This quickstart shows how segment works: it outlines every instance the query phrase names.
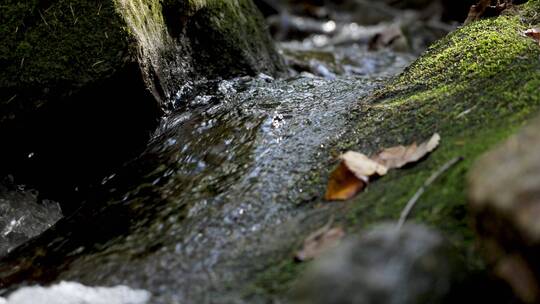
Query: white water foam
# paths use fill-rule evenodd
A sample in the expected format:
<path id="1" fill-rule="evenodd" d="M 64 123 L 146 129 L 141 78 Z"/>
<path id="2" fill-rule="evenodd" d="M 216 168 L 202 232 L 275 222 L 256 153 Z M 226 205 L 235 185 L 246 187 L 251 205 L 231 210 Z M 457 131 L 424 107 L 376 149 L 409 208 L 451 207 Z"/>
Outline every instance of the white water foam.
<path id="1" fill-rule="evenodd" d="M 25 287 L 18 289 L 6 298 L 0 298 L 0 304 L 34 304 L 38 303 L 55 304 L 148 304 L 151 296 L 150 292 L 143 290 L 136 290 L 123 285 L 112 287 L 88 287 L 76 282 L 67 282 L 63 281 L 58 284 L 46 287 L 39 286 Z"/>

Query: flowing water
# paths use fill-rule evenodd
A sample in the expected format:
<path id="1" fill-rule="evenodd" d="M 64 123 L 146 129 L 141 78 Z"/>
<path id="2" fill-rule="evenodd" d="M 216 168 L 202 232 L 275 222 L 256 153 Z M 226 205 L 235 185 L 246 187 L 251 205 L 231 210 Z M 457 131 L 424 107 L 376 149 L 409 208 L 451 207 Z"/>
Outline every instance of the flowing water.
<path id="1" fill-rule="evenodd" d="M 178 91 L 177 97 L 170 107 L 175 109 L 162 124 L 145 151 L 114 174 L 106 178 L 89 199 L 72 215 L 61 220 L 51 229 L 17 249 L 0 264 L 1 287 L 12 289 L 23 284 L 56 282 L 61 280 L 74 281 L 93 286 L 112 286 L 122 284 L 149 291 L 153 295 L 151 303 L 250 303 L 280 301 L 266 294 L 254 295 L 252 289 L 255 278 L 282 261 L 291 258 L 295 249 L 309 232 L 327 222 L 337 205 L 328 204 L 314 208 L 324 192 L 325 180 L 321 178 L 340 152 L 336 145 L 342 137 L 351 136 L 355 108 L 362 107 L 362 99 L 379 87 L 389 76 L 398 74 L 414 57 L 390 51 L 367 52 L 366 47 L 352 44 L 329 51 L 308 44 L 282 44 L 282 51 L 288 58 L 311 68 L 286 79 L 277 80 L 265 75 L 187 84 Z"/>

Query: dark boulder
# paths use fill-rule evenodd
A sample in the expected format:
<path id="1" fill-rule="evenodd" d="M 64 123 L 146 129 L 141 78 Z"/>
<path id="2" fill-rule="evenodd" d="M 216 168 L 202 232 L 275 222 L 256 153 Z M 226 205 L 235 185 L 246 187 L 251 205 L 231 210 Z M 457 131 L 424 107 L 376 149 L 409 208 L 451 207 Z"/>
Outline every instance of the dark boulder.
<path id="1" fill-rule="evenodd" d="M 148 0 L 52 1 L 23 1 L 8 0 L 2 4 L 0 35 L 0 107 L 0 174 L 15 173 L 23 181 L 47 190 L 55 196 L 81 191 L 81 187 L 102 176 L 142 149 L 169 101 L 185 82 L 205 78 L 230 77 L 256 73 L 276 74 L 282 70 L 282 64 L 265 29 L 264 21 L 251 0 L 219 1 Z"/>

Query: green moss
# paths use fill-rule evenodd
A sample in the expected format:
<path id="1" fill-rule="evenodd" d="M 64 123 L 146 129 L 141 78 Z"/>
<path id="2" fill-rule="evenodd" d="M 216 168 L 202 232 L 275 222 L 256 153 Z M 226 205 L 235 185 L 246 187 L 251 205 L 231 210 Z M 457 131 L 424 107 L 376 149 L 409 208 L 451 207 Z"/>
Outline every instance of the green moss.
<path id="1" fill-rule="evenodd" d="M 109 77 L 124 65 L 126 57 L 130 55 L 127 51 L 131 40 L 124 30 L 124 23 L 111 2 L 75 1 L 58 1 L 50 2 L 5 0 L 0 5 L 0 17 L 3 21 L 0 27 L 0 64 L 3 68 L 0 74 L 0 103 L 3 113 L 16 113 L 38 107 L 52 96 L 70 96 L 88 83 Z M 5 114 L 0 116 L 0 123 L 6 118 Z"/>
<path id="2" fill-rule="evenodd" d="M 142 57 L 152 60 L 157 62 L 158 58 L 165 47 L 169 47 L 172 42 L 165 26 L 160 0 L 114 0 L 116 6 L 119 13 L 124 19 L 129 28 L 130 33 L 132 33 L 137 40 Z"/>
<path id="3" fill-rule="evenodd" d="M 303 270 L 305 270 L 309 263 L 297 263 L 290 259 L 291 260 L 286 260 L 262 273 L 258 276 L 253 284 L 248 286 L 248 287 L 244 292 L 244 299 L 251 302 L 255 298 L 259 296 L 265 297 L 269 294 L 274 295 L 287 295 L 290 291 L 291 286 L 295 280 Z"/>
<path id="4" fill-rule="evenodd" d="M 407 202 L 434 171 L 452 158 L 459 156 L 464 157 L 464 161 L 455 166 L 428 189 L 418 202 L 410 220 L 428 224 L 444 232 L 448 238 L 466 254 L 473 252 L 473 233 L 468 224 L 466 213 L 466 173 L 477 157 L 510 135 L 535 113 L 540 105 L 540 96 L 536 93 L 540 83 L 540 49 L 535 42 L 520 33 L 528 27 L 518 16 L 505 16 L 500 18 L 480 21 L 458 30 L 437 43 L 403 73 L 382 90 L 359 111 L 359 117 L 371 117 L 360 122 L 356 128 L 360 136 L 343 144 L 343 148 L 358 149 L 362 151 L 374 152 L 382 147 L 424 139 L 434 132 L 439 132 L 442 137 L 442 145 L 424 161 L 412 167 L 395 171 L 370 185 L 369 189 L 351 202 L 346 221 L 359 230 L 382 220 L 396 220 Z M 478 255 L 472 254 L 469 258 L 470 263 L 478 265 Z"/>
<path id="5" fill-rule="evenodd" d="M 540 1 L 534 0 L 530 0 L 525 4 L 520 7 L 520 15 L 523 19 L 523 22 L 531 25 L 535 25 L 539 23 L 540 23 Z"/>
<path id="6" fill-rule="evenodd" d="M 522 39 L 522 32 L 527 28 L 526 24 L 520 22 L 518 16 L 505 16 L 495 19 L 488 19 L 473 23 L 465 29 L 455 31 L 429 48 L 426 53 L 406 70 L 387 90 L 395 94 L 399 91 L 402 95 L 408 91 L 435 86 L 440 86 L 449 83 L 474 81 L 499 75 L 509 65 L 519 60 L 520 56 L 524 56 L 534 49 L 534 42 L 529 39 Z"/>
<path id="7" fill-rule="evenodd" d="M 347 217 L 349 223 L 360 229 L 383 220 L 396 220 L 407 202 L 430 175 L 446 162 L 457 156 L 464 156 L 464 161 L 455 166 L 427 190 L 418 202 L 411 220 L 429 224 L 441 230 L 462 249 L 472 251 L 471 242 L 474 233 L 469 229 L 466 216 L 466 172 L 478 156 L 511 134 L 538 110 L 540 98 L 536 91 L 540 85 L 540 49 L 534 41 L 521 35 L 528 25 L 517 16 L 504 16 L 496 19 L 483 20 L 456 31 L 434 45 L 401 75 L 376 94 L 358 113 L 360 123 L 356 127 L 359 136 L 341 144 L 341 149 L 354 149 L 373 153 L 382 147 L 426 139 L 432 132 L 439 132 L 442 137 L 442 145 L 424 161 L 409 168 L 394 171 L 370 185 L 369 189 L 351 202 Z M 371 118 L 360 120 L 361 116 Z"/>
<path id="8" fill-rule="evenodd" d="M 0 48 L 0 57 L 8 70 L 1 75 L 19 76 L 11 78 L 12 82 L 23 83 L 39 81 L 44 83 L 49 82 L 58 82 L 64 79 L 82 78 L 84 80 L 91 79 L 116 66 L 102 66 L 119 62 L 117 50 L 119 44 L 127 44 L 127 38 L 125 34 L 118 30 L 121 26 L 121 21 L 113 6 L 94 2 L 82 1 L 59 1 L 49 6 L 44 6 L 38 1 L 9 1 L 2 3 L 2 20 L 9 20 L 2 24 L 2 40 Z M 6 64 L 14 61 L 22 63 L 20 65 Z M 4 84 L 7 79 L 1 78 L 0 84 Z M 102 65 L 94 64 L 101 59 Z M 69 64 L 62 64 L 64 60 L 68 60 Z"/>
<path id="9" fill-rule="evenodd" d="M 205 75 L 218 75 L 226 77 L 238 74 L 239 71 L 246 71 L 250 74 L 256 74 L 262 72 L 273 74 L 277 71 L 282 71 L 284 67 L 281 57 L 276 52 L 268 32 L 260 29 L 265 27 L 265 21 L 252 0 L 236 0 L 232 1 L 206 0 L 204 6 L 195 13 L 188 24 L 188 35 L 192 43 L 194 59 L 198 64 L 194 67 L 197 73 Z M 203 64 L 217 60 L 220 64 L 214 65 Z"/>

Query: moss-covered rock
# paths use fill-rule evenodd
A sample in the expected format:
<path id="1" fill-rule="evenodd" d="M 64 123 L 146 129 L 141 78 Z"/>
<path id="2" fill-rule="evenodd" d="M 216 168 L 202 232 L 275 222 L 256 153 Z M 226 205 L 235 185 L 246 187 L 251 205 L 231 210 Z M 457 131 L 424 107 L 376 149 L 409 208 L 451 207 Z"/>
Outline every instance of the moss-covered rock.
<path id="1" fill-rule="evenodd" d="M 88 162 L 92 159 L 103 163 L 103 168 L 110 167 L 142 144 L 155 124 L 168 99 L 186 82 L 204 78 L 228 77 L 258 73 L 277 74 L 282 68 L 282 62 L 274 48 L 261 16 L 251 0 L 218 1 L 156 0 L 44 1 L 23 1 L 7 0 L 0 3 L 0 67 L 0 130 L 2 171 L 30 171 L 32 177 L 60 170 L 71 179 L 76 172 L 63 170 L 66 162 L 73 162 L 67 167 L 78 167 L 77 171 L 86 171 L 81 161 Z M 28 160 L 27 155 L 32 155 L 33 160 Z"/>
<path id="2" fill-rule="evenodd" d="M 523 36 L 523 31 L 532 26 L 529 19 L 522 13 L 538 6 L 538 1 L 531 1 L 511 14 L 473 23 L 454 32 L 435 44 L 403 73 L 369 99 L 359 111 L 360 122 L 356 128 L 358 133 L 350 141 L 340 144 L 342 149 L 351 148 L 373 153 L 382 147 L 424 139 L 434 132 L 439 132 L 443 139 L 439 149 L 425 161 L 409 169 L 391 173 L 388 177 L 374 183 L 369 192 L 359 196 L 353 205 L 354 213 L 350 219 L 363 225 L 382 219 L 397 218 L 401 209 L 433 171 L 454 157 L 461 156 L 466 160 L 456 166 L 420 199 L 413 217 L 417 220 L 434 225 L 452 235 L 462 244 L 461 240 L 472 240 L 472 233 L 468 227 L 465 215 L 465 174 L 476 157 L 499 141 L 511 134 L 537 111 L 540 104 L 540 97 L 537 93 L 540 85 L 540 49 L 535 41 Z"/>
<path id="3" fill-rule="evenodd" d="M 2 17 L 0 59 L 4 68 L 0 74 L 2 99 L 1 106 L 23 107 L 39 96 L 42 105 L 49 97 L 62 97 L 75 94 L 83 87 L 111 77 L 131 62 L 143 64 L 143 71 L 149 77 L 155 76 L 159 82 L 147 84 L 166 94 L 155 97 L 166 97 L 178 88 L 169 84 L 185 81 L 187 77 L 202 77 L 232 76 L 244 73 L 264 72 L 273 74 L 281 69 L 281 63 L 264 28 L 263 20 L 251 0 L 219 1 L 145 0 L 77 1 L 16 1 L 9 1 L 2 4 Z M 12 117 L 3 111 L 0 122 Z"/>
<path id="4" fill-rule="evenodd" d="M 343 207 L 342 220 L 350 233 L 356 233 L 381 221 L 396 220 L 407 203 L 430 176 L 442 166 L 459 155 L 464 159 L 436 180 L 419 199 L 409 220 L 430 225 L 442 231 L 463 254 L 470 269 L 481 270 L 486 267 L 474 244 L 475 237 L 467 211 L 467 173 L 477 158 L 512 134 L 537 113 L 540 106 L 540 48 L 535 41 L 524 36 L 523 31 L 539 23 L 540 1 L 532 0 L 507 12 L 503 16 L 478 21 L 457 30 L 433 45 L 414 63 L 401 74 L 361 104 L 355 115 L 358 123 L 348 135 L 336 142 L 335 155 L 350 149 L 370 154 L 386 147 L 420 141 L 437 131 L 442 137 L 441 146 L 425 160 L 402 170 L 397 170 L 371 184 L 368 189 Z M 262 291 L 281 293 L 290 288 L 291 281 L 304 267 L 285 261 L 278 267 L 260 275 L 260 280 L 255 283 L 257 293 Z M 322 183 L 325 176 L 315 175 L 314 184 Z M 482 294 L 486 299 L 491 295 Z"/>

